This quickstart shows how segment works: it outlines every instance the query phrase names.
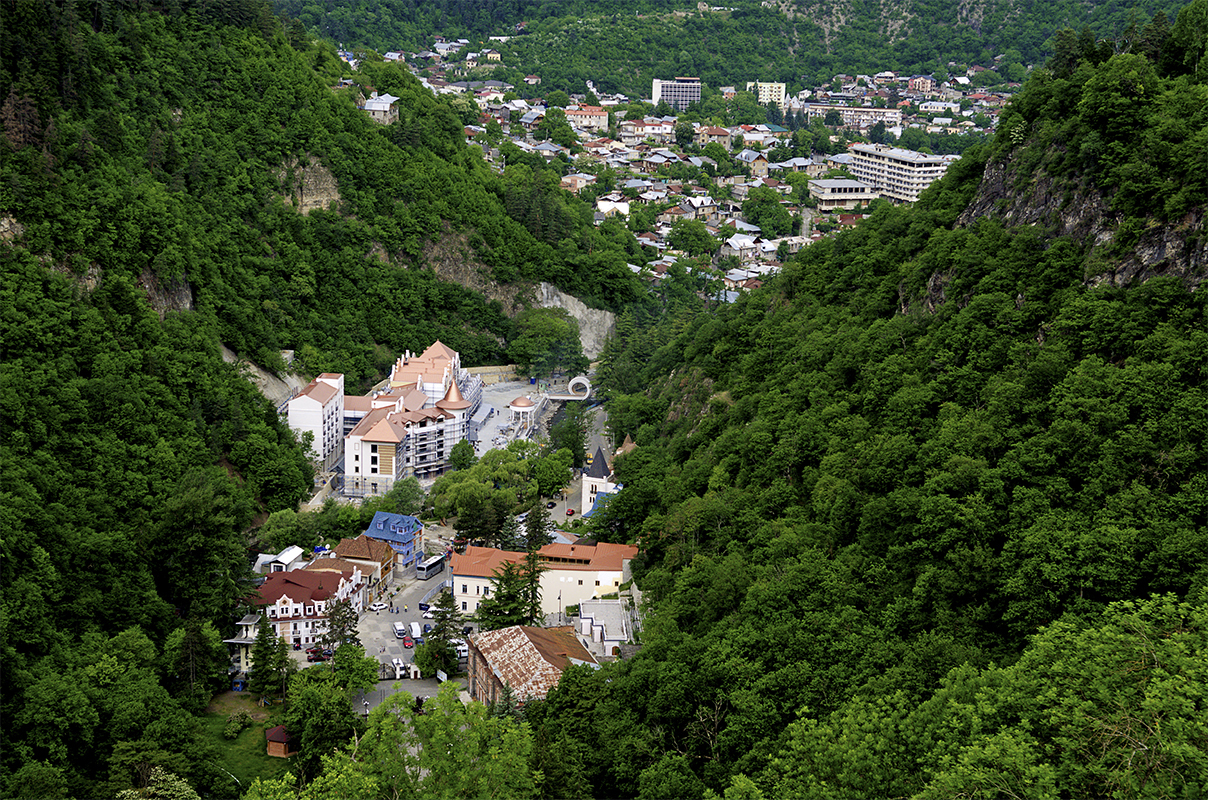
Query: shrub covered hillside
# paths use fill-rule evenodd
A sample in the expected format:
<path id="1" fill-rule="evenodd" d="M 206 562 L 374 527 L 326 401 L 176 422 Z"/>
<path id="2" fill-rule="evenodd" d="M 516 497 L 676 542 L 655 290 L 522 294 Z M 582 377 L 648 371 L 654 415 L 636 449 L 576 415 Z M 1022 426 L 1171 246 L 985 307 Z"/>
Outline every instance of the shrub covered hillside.
<path id="1" fill-rule="evenodd" d="M 613 437 L 633 436 L 638 446 L 614 465 L 623 488 L 591 522 L 600 536 L 642 543 L 638 582 L 653 605 L 641 652 L 632 660 L 576 679 L 547 702 L 537 736 L 567 737 L 596 796 L 699 796 L 705 787 L 746 797 L 1193 796 L 1208 790 L 1208 472 L 1208 303 L 1204 257 L 1168 276 L 1156 265 L 1146 281 L 1092 287 L 1104 263 L 1094 237 L 1056 236 L 1040 223 L 1014 227 L 994 217 L 955 223 L 979 193 L 991 150 L 969 152 L 912 208 L 881 207 L 856 229 L 802 251 L 777 280 L 714 315 L 687 315 L 649 327 L 624 317 L 602 367 Z M 1008 125 L 992 152 L 1017 163 L 1069 153 L 1056 179 L 1103 193 L 1107 205 L 1137 215 L 1124 175 L 1132 153 L 1113 150 L 1111 124 L 1094 106 L 1106 85 L 1127 89 L 1129 71 L 1148 82 L 1131 136 L 1157 158 L 1182 151 L 1183 166 L 1164 173 L 1144 228 L 1185 228 L 1192 256 L 1203 243 L 1206 104 L 1179 105 L 1205 90 L 1196 59 L 1175 52 L 1160 64 L 1139 53 L 1081 56 L 1068 68 L 1036 75 L 1016 105 L 1036 136 L 1031 144 L 1012 144 Z M 1205 38 L 1181 38 L 1208 7 L 1202 0 L 1180 15 L 1171 37 L 1194 57 Z"/>

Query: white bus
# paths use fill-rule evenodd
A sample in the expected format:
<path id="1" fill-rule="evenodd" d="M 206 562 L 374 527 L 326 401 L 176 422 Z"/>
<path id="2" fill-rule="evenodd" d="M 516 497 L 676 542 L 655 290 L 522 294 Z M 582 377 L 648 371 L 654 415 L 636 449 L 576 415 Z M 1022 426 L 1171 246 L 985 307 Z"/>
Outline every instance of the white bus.
<path id="1" fill-rule="evenodd" d="M 421 580 L 426 580 L 434 576 L 443 571 L 444 565 L 444 555 L 440 554 L 417 563 L 416 570 L 416 577 Z"/>

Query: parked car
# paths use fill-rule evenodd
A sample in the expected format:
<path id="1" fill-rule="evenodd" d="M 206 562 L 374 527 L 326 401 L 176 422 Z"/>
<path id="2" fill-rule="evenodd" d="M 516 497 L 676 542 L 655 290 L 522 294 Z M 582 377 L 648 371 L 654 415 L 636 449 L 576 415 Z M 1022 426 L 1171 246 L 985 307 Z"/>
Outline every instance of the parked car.
<path id="1" fill-rule="evenodd" d="M 575 512 L 573 508 L 569 508 L 566 510 L 566 514 L 569 518 L 569 516 L 573 516 Z"/>
<path id="2" fill-rule="evenodd" d="M 556 502 L 554 501 L 549 501 L 546 505 L 547 510 L 548 509 L 552 509 L 556 507 Z"/>
<path id="3" fill-rule="evenodd" d="M 321 654 L 327 658 L 333 658 L 334 654 L 333 650 L 329 649 L 324 649 Z"/>
<path id="4" fill-rule="evenodd" d="M 404 634 L 402 638 L 402 643 L 405 648 L 413 648 L 415 643 L 409 634 Z"/>
<path id="5" fill-rule="evenodd" d="M 307 656 L 307 662 L 325 662 L 329 658 L 321 653 L 312 653 Z"/>
<path id="6" fill-rule="evenodd" d="M 375 602 L 369 606 L 369 610 L 375 612 L 379 612 L 388 608 L 387 604 L 380 601 Z"/>
<path id="7" fill-rule="evenodd" d="M 418 604 L 419 611 L 428 611 L 430 607 L 430 604 L 422 602 Z"/>
<path id="8" fill-rule="evenodd" d="M 432 624 L 424 624 L 423 627 L 423 633 L 426 635 L 430 633 L 432 628 Z"/>
<path id="9" fill-rule="evenodd" d="M 305 651 L 308 655 L 311 654 L 320 653 L 322 649 L 318 646 L 309 648 Z"/>
<path id="10" fill-rule="evenodd" d="M 470 626 L 466 626 L 462 628 L 463 635 L 470 635 L 472 632 L 472 627 Z"/>
<path id="11" fill-rule="evenodd" d="M 422 618 L 427 619 L 434 619 L 434 613 L 430 610 L 426 611 L 422 614 Z"/>

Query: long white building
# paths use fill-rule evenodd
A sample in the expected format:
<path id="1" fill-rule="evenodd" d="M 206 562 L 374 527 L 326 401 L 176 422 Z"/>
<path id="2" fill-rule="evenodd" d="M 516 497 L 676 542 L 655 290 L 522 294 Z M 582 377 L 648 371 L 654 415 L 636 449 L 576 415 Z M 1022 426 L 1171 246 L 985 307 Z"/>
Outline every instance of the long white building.
<path id="1" fill-rule="evenodd" d="M 288 426 L 299 434 L 309 432 L 313 435 L 312 450 L 325 472 L 340 463 L 343 454 L 344 434 L 343 428 L 344 410 L 344 376 L 337 373 L 320 374 L 287 403 Z"/>
<path id="2" fill-rule="evenodd" d="M 860 181 L 876 188 L 880 195 L 896 202 L 915 202 L 922 191 L 944 174 L 950 161 L 946 156 L 926 154 L 910 150 L 875 144 L 856 144 L 849 147 L 853 158 L 849 169 Z"/>

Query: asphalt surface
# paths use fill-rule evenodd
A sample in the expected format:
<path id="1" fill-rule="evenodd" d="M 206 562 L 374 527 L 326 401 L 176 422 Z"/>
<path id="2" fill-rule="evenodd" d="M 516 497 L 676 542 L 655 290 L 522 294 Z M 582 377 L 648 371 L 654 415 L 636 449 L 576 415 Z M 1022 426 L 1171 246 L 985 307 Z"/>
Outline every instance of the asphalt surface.
<path id="1" fill-rule="evenodd" d="M 413 663 L 413 648 L 403 648 L 403 640 L 393 636 L 393 622 L 400 621 L 408 624 L 413 621 L 431 625 L 431 620 L 424 619 L 418 606 L 426 594 L 441 585 L 448 577 L 446 572 L 425 581 L 420 581 L 413 577 L 392 583 L 394 597 L 386 600 L 387 604 L 397 602 L 397 614 L 388 610 L 379 612 L 366 611 L 358 623 L 358 634 L 367 656 L 390 666 L 394 658 L 400 658 L 406 663 Z M 407 692 L 413 697 L 435 697 L 442 682 L 434 678 L 394 680 L 392 667 L 388 679 L 379 681 L 377 686 L 364 695 L 354 699 L 353 706 L 358 713 L 367 713 L 394 693 Z M 293 656 L 301 669 L 318 665 L 307 662 L 305 651 L 293 651 Z M 468 685 L 465 674 L 449 678 L 463 689 Z M 402 611 L 404 604 L 408 610 Z"/>

